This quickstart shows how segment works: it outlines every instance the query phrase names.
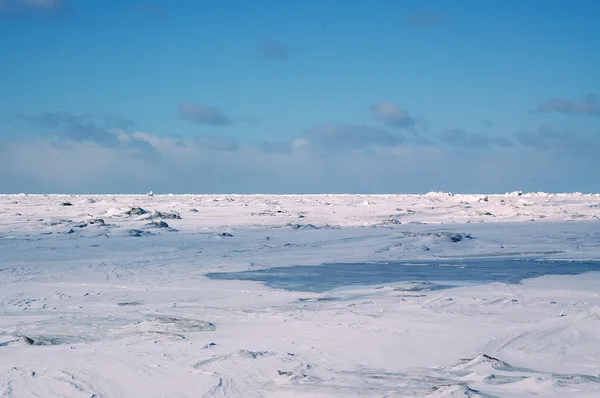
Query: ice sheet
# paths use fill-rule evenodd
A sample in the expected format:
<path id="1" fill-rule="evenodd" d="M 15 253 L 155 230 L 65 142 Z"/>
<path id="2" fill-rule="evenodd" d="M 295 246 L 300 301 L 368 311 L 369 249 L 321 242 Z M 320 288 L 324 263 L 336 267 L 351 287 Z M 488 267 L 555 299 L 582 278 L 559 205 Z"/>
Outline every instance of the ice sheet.
<path id="1" fill-rule="evenodd" d="M 531 278 L 520 284 L 486 284 L 442 290 L 399 289 L 393 284 L 353 290 L 313 293 L 273 289 L 256 282 L 209 280 L 204 274 L 323 263 L 445 260 L 484 258 L 520 258 L 552 260 L 600 260 L 600 195 L 574 194 L 455 195 L 436 193 L 425 195 L 317 195 L 96 196 L 0 195 L 0 397 L 60 396 L 85 397 L 310 396 L 314 397 L 351 396 L 598 396 L 600 392 L 600 274 Z"/>

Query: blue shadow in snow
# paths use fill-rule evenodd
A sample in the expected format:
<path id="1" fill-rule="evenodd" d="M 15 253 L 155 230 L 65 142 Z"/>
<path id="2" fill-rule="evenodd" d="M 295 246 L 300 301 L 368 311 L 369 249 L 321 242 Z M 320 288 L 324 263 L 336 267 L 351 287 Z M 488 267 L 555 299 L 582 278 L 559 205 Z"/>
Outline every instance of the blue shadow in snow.
<path id="1" fill-rule="evenodd" d="M 319 293 L 342 287 L 378 285 L 392 283 L 419 281 L 429 281 L 442 284 L 431 286 L 446 287 L 467 284 L 481 284 L 493 282 L 518 283 L 522 280 L 547 275 L 574 275 L 592 271 L 600 271 L 600 261 L 563 261 L 545 260 L 484 258 L 486 259 L 451 261 L 430 261 L 371 263 L 335 263 L 316 266 L 293 266 L 225 273 L 210 273 L 205 275 L 211 279 L 228 280 L 246 280 L 263 282 L 270 287 L 296 291 L 314 292 Z"/>

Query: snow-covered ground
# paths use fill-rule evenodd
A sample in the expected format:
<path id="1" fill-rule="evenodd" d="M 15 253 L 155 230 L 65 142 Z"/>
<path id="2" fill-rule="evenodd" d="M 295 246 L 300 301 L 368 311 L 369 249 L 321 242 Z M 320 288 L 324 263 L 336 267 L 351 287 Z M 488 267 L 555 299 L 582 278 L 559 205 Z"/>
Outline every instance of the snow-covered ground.
<path id="1" fill-rule="evenodd" d="M 210 280 L 205 273 L 339 262 L 372 262 L 495 257 L 576 260 L 600 260 L 600 195 L 562 194 L 457 195 L 435 193 L 424 195 L 105 195 L 0 195 L 0 397 L 173 397 L 224 396 L 234 397 L 463 396 L 531 396 L 600 397 L 600 273 L 566 276 L 547 276 L 512 285 L 498 283 L 428 291 L 400 283 L 322 293 L 294 292 L 269 288 L 257 282 Z"/>

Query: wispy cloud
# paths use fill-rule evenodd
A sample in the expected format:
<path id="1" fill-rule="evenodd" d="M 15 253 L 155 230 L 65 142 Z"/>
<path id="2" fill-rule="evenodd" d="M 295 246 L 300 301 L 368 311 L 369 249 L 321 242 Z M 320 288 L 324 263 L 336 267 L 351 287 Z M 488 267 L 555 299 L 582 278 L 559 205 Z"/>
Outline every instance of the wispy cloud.
<path id="1" fill-rule="evenodd" d="M 194 142 L 197 146 L 201 148 L 210 150 L 227 151 L 234 151 L 238 149 L 238 144 L 236 140 L 229 137 L 222 137 L 214 135 L 199 135 L 194 138 Z"/>
<path id="2" fill-rule="evenodd" d="M 257 144 L 258 148 L 261 152 L 275 154 L 288 154 L 294 149 L 292 143 L 280 141 L 262 141 Z"/>
<path id="3" fill-rule="evenodd" d="M 427 138 L 414 134 L 406 136 L 393 129 L 359 125 L 321 124 L 309 129 L 303 137 L 290 141 L 276 140 L 243 143 L 227 136 L 209 135 L 168 137 L 137 130 L 134 122 L 122 117 L 103 117 L 62 112 L 44 112 L 36 115 L 17 114 L 12 117 L 15 127 L 29 126 L 36 131 L 49 131 L 50 135 L 24 135 L 17 138 L 0 140 L 0 192 L 145 192 L 151 190 L 162 192 L 359 192 L 423 192 L 434 190 L 503 192 L 515 187 L 519 189 L 584 190 L 597 185 L 598 179 L 594 177 L 573 181 L 573 175 L 589 168 L 596 158 L 600 142 L 590 134 L 576 134 L 568 128 L 547 126 L 509 138 L 454 129 Z M 504 151 L 482 150 L 494 147 L 513 147 Z M 548 185 L 535 184 L 541 177 L 549 181 Z M 390 181 L 402 181 L 402 185 L 393 185 Z"/>
<path id="4" fill-rule="evenodd" d="M 193 145 L 177 145 L 179 141 L 146 133 L 139 132 L 126 135 L 131 144 L 112 148 L 96 145 L 86 141 L 57 146 L 43 139 L 3 143 L 4 149 L 0 158 L 0 192 L 81 193 L 120 193 L 153 191 L 166 193 L 215 192 L 294 193 L 379 192 L 426 192 L 431 190 L 504 192 L 511 189 L 534 190 L 594 190 L 599 180 L 594 172 L 587 178 L 576 178 L 582 170 L 589 170 L 595 155 L 572 157 L 557 156 L 551 152 L 519 147 L 508 162 L 505 154 L 491 151 L 459 151 L 451 147 L 400 147 L 359 151 L 346 151 L 333 156 L 316 156 L 310 151 L 294 150 L 287 154 L 265 152 L 255 146 L 244 146 L 235 151 L 203 150 Z M 547 183 L 535 183 L 541 179 Z M 157 155 L 151 156 L 152 149 Z"/>
<path id="5" fill-rule="evenodd" d="M 77 141 L 87 141 L 96 143 L 103 146 L 112 147 L 118 145 L 119 139 L 112 129 L 130 129 L 135 127 L 135 123 L 125 118 L 118 116 L 112 116 L 101 118 L 97 118 L 90 115 L 79 115 L 66 112 L 43 112 L 37 115 L 32 115 L 21 113 L 12 114 L 8 119 L 9 122 L 26 124 L 40 130 L 47 135 L 54 135 L 59 138 Z"/>
<path id="6" fill-rule="evenodd" d="M 373 115 L 388 127 L 397 128 L 407 128 L 415 125 L 414 119 L 403 109 L 389 102 L 381 102 L 371 106 L 370 109 Z"/>
<path id="7" fill-rule="evenodd" d="M 597 95 L 591 94 L 585 97 L 581 100 L 571 100 L 563 98 L 555 98 L 544 101 L 538 104 L 534 110 L 534 112 L 541 113 L 559 113 L 573 116 L 577 115 L 596 116 L 600 116 L 600 101 Z"/>
<path id="8" fill-rule="evenodd" d="M 179 115 L 180 119 L 197 124 L 203 124 L 213 126 L 225 126 L 233 123 L 229 116 L 223 111 L 217 108 L 210 106 L 197 104 L 190 102 L 182 103 L 179 109 Z"/>
<path id="9" fill-rule="evenodd" d="M 600 147 L 600 139 L 594 139 L 578 133 L 570 128 L 563 126 L 544 125 L 539 127 L 534 131 L 527 131 L 516 134 L 515 137 L 521 145 L 538 149 L 547 150 L 553 150 L 561 152 L 570 152 L 574 153 L 583 152 L 592 152 L 596 153 Z"/>
<path id="10" fill-rule="evenodd" d="M 272 41 L 266 41 L 261 44 L 259 49 L 260 55 L 263 59 L 270 61 L 284 61 L 288 60 L 290 56 L 290 52 L 287 46 L 284 45 L 284 44 Z"/>
<path id="11" fill-rule="evenodd" d="M 489 148 L 493 146 L 504 147 L 510 147 L 514 146 L 514 142 L 509 138 L 498 136 L 494 136 L 478 133 L 469 133 L 461 129 L 450 129 L 442 132 L 437 135 L 438 141 L 444 144 L 464 148 Z"/>
<path id="12" fill-rule="evenodd" d="M 105 128 L 110 129 L 116 128 L 123 130 L 131 130 L 136 128 L 136 123 L 124 117 L 120 116 L 116 116 L 112 115 L 113 116 L 106 116 L 104 119 L 104 124 Z"/>
<path id="13" fill-rule="evenodd" d="M 321 124 L 310 129 L 306 134 L 306 136 L 311 146 L 315 146 L 322 149 L 332 150 L 357 149 L 366 149 L 372 147 L 388 147 L 402 145 L 407 140 L 404 136 L 382 129 L 365 126 L 357 125 L 327 124 Z"/>

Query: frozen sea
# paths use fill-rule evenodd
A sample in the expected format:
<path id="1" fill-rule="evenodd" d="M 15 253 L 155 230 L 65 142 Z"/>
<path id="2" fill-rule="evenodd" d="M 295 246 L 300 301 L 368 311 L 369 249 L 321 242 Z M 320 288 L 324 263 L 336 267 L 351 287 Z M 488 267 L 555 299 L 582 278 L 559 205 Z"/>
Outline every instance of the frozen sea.
<path id="1" fill-rule="evenodd" d="M 411 195 L 0 195 L 0 397 L 531 397 L 536 396 L 599 397 L 600 388 L 600 195 L 530 193 L 515 192 L 504 195 L 454 195 L 447 193 Z"/>

